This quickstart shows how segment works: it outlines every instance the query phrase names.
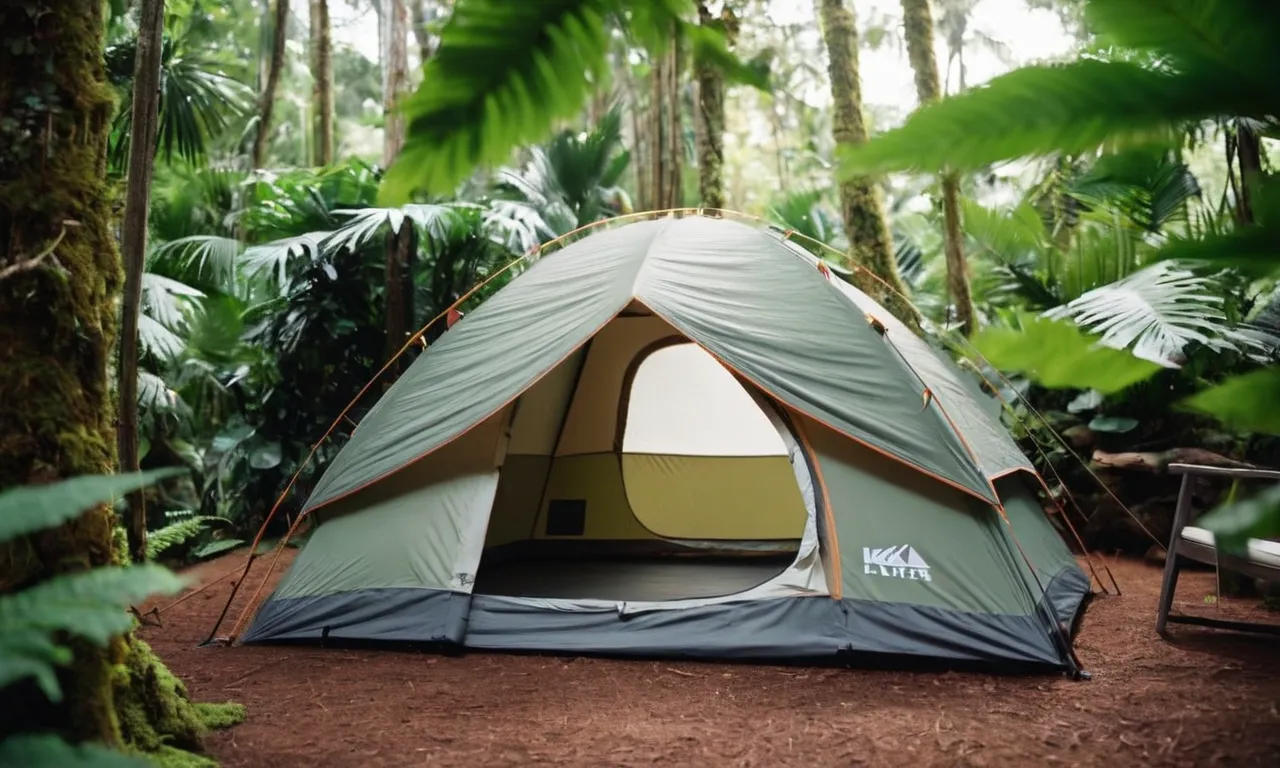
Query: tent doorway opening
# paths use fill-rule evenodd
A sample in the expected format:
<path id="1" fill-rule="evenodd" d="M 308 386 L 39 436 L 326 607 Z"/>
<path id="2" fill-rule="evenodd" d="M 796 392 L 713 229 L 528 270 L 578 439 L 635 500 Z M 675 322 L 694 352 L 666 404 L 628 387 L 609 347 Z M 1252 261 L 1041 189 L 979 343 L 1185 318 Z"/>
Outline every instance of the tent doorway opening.
<path id="1" fill-rule="evenodd" d="M 545 599 L 658 602 L 725 597 L 768 586 L 796 567 L 806 535 L 812 540 L 814 498 L 808 462 L 778 409 L 748 383 L 744 385 L 708 352 L 650 313 L 619 316 L 589 344 L 541 380 L 515 404 L 506 437 L 507 445 L 473 594 Z"/>

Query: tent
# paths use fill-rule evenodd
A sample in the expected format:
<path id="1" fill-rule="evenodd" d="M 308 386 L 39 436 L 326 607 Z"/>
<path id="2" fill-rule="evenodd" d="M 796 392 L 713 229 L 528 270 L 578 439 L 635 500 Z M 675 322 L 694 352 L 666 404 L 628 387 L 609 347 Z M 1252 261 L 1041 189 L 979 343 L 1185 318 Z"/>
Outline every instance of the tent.
<path id="1" fill-rule="evenodd" d="M 973 378 L 782 233 L 724 218 L 684 214 L 599 230 L 540 259 L 443 334 L 376 403 L 318 481 L 305 505 L 315 530 L 240 639 L 246 643 L 318 640 L 403 641 L 469 648 L 620 655 L 813 660 L 896 657 L 1041 665 L 1075 671 L 1070 639 L 1091 585 L 1036 499 L 1037 477 Z"/>

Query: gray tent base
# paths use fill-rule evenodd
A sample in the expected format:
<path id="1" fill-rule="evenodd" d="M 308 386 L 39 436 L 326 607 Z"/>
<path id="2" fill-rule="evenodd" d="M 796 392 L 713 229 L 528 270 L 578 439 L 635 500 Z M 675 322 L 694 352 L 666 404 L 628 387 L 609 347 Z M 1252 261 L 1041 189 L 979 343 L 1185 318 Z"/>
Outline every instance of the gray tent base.
<path id="1" fill-rule="evenodd" d="M 981 614 L 922 606 L 822 597 L 783 598 L 734 602 L 714 602 L 687 608 L 629 612 L 623 602 L 611 608 L 563 600 L 475 594 L 416 588 L 378 588 L 333 595 L 281 599 L 267 602 L 241 642 L 266 644 L 322 641 L 342 645 L 422 645 L 445 651 L 473 650 L 651 659 L 663 658 L 868 666 L 972 668 L 987 671 L 1081 671 L 1069 647 L 1091 593 L 1087 579 L 1076 569 L 1066 569 L 1047 583 L 1046 598 L 1029 616 Z M 1058 626 L 1045 632 L 1051 620 Z"/>

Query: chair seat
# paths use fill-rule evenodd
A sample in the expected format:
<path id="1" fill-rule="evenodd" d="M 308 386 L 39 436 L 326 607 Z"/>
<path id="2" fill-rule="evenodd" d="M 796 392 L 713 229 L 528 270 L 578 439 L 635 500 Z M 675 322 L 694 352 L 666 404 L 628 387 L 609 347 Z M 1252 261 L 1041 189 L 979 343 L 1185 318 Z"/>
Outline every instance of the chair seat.
<path id="1" fill-rule="evenodd" d="M 1254 564 L 1280 571 L 1280 542 L 1250 538 L 1247 543 L 1247 559 Z M 1215 547 L 1215 541 L 1213 533 L 1203 528 L 1191 526 L 1185 526 L 1182 530 L 1181 535 L 1184 540 L 1207 547 Z"/>

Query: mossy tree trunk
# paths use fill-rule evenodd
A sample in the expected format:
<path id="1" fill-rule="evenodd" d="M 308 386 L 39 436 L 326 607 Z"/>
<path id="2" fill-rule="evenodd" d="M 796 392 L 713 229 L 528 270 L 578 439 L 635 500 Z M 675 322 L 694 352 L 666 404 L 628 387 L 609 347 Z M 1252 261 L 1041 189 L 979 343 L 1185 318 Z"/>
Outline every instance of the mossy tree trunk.
<path id="1" fill-rule="evenodd" d="M 319 166 L 326 166 L 333 162 L 334 140 L 333 127 L 334 111 L 331 27 L 328 0 L 310 0 L 310 53 L 313 84 L 314 134 L 312 163 Z"/>
<path id="2" fill-rule="evenodd" d="M 838 187 L 843 222 L 850 244 L 849 265 L 854 271 L 854 282 L 910 327 L 918 329 L 918 318 L 906 298 L 906 288 L 898 271 L 881 189 L 873 178 L 863 177 L 841 181 Z M 832 126 L 837 146 L 863 144 L 869 139 L 862 110 L 857 35 L 854 14 L 844 0 L 819 0 L 820 19 L 828 54 L 828 66 L 833 99 Z"/>
<path id="3" fill-rule="evenodd" d="M 29 73 L 29 78 L 0 78 L 0 361 L 0 488 L 45 483 L 77 475 L 111 473 L 115 463 L 117 442 L 107 363 L 116 337 L 122 271 L 111 222 L 111 195 L 106 179 L 106 150 L 114 96 L 105 76 L 102 3 L 79 0 L 47 0 L 41 4 L 0 5 L 0 25 L 7 43 L 0 47 L 0 71 Z M 105 649 L 72 638 L 73 661 L 60 676 L 65 699 L 55 707 L 32 685 L 9 686 L 0 697 L 4 729 L 53 730 L 74 741 L 97 741 L 109 745 L 136 744 L 135 734 L 144 728 L 175 743 L 194 744 L 157 721 L 135 722 L 122 732 L 124 715 L 142 701 L 149 711 L 187 712 L 192 705 L 183 695 L 120 671 L 146 665 L 162 676 L 168 673 L 143 644 L 125 635 Z M 111 509 L 102 505 L 62 526 L 0 547 L 0 590 L 14 590 L 64 574 L 117 563 Z M 146 151 L 154 145 L 135 132 L 135 144 Z M 140 80 L 134 92 L 147 90 Z"/>
<path id="4" fill-rule="evenodd" d="M 164 0 L 143 0 L 139 15 L 138 39 L 135 57 L 131 112 L 133 116 L 129 150 L 127 183 L 121 243 L 125 272 L 125 282 L 118 364 L 119 423 L 118 430 L 119 467 L 122 472 L 136 472 L 139 468 L 138 416 L 138 327 L 147 236 L 149 204 L 153 173 L 159 108 Z M 130 558 L 137 563 L 146 560 L 147 519 L 143 492 L 139 490 L 128 495 L 129 511 L 127 537 Z"/>
<path id="5" fill-rule="evenodd" d="M 700 61 L 696 67 L 696 78 L 698 85 L 698 106 L 695 125 L 698 144 L 699 186 L 701 205 L 708 208 L 724 209 L 725 203 L 723 171 L 724 155 L 724 136 L 726 119 L 725 98 L 725 79 L 722 70 Z M 706 1 L 698 3 L 700 25 L 716 27 L 722 30 L 727 42 L 732 46 L 738 30 L 738 21 L 731 7 L 726 3 L 717 19 L 711 12 Z"/>
<path id="6" fill-rule="evenodd" d="M 948 292 L 953 303 L 956 319 L 966 337 L 976 330 L 976 310 L 973 303 L 967 265 L 963 250 L 959 197 L 960 193 L 960 181 L 957 173 L 949 172 L 942 176 L 941 185 L 944 221 L 944 245 Z M 905 37 L 909 56 L 914 71 L 918 100 L 922 107 L 940 100 L 941 90 L 934 46 L 934 24 L 929 0 L 901 0 L 904 16 Z"/>
<path id="7" fill-rule="evenodd" d="M 283 69 L 286 50 L 286 35 L 290 9 L 288 0 L 275 0 L 271 54 L 259 106 L 259 121 L 252 152 L 252 165 L 254 169 L 262 168 L 266 161 L 267 150 L 271 131 L 276 94 Z"/>

